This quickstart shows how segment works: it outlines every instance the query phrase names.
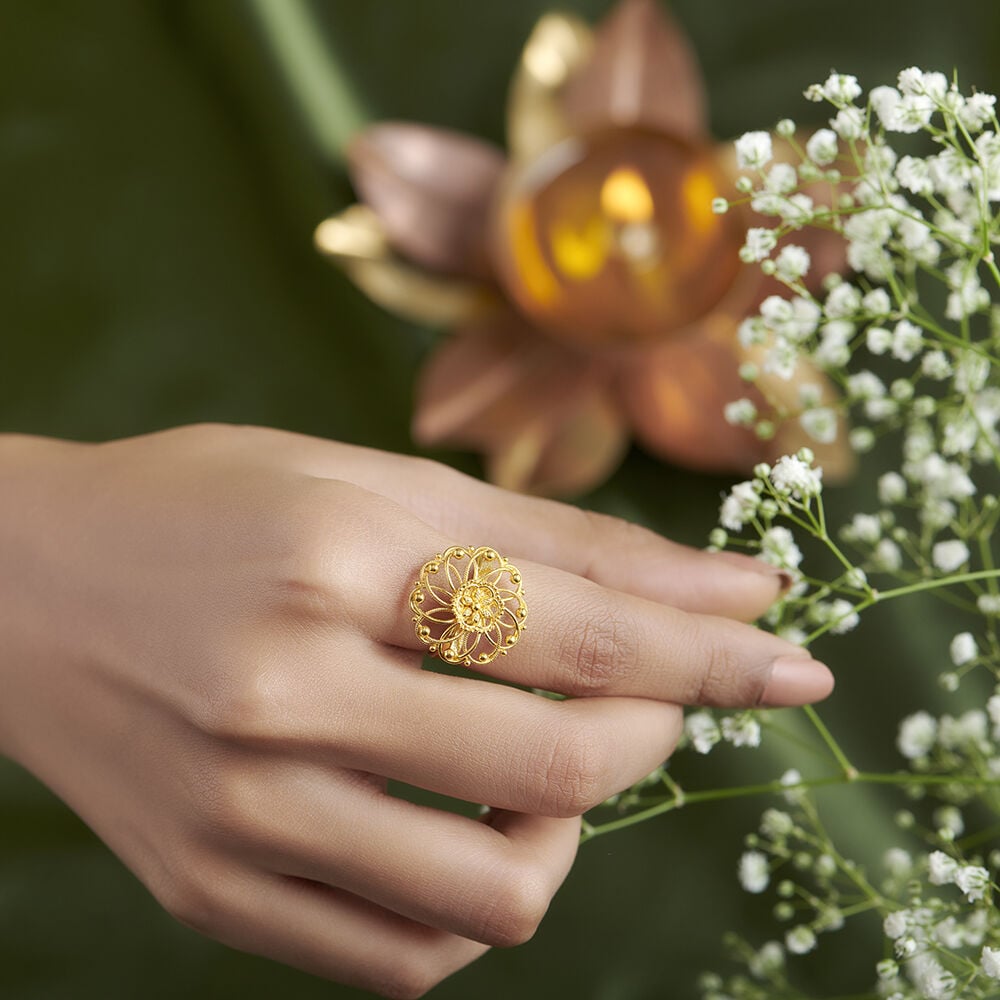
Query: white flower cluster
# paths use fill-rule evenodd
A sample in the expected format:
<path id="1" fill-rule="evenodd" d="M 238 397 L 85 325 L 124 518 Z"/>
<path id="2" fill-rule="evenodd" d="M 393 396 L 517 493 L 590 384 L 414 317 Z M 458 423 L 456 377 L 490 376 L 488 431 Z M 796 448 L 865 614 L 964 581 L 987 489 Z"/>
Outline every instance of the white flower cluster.
<path id="1" fill-rule="evenodd" d="M 960 973 L 970 983 L 977 982 L 992 996 L 990 981 L 1000 979 L 1000 950 L 998 946 L 998 915 L 987 899 L 992 886 L 989 871 L 983 866 L 963 863 L 940 851 L 933 851 L 920 867 L 930 887 L 956 885 L 973 907 L 963 910 L 945 898 L 928 894 L 915 899 L 911 887 L 906 904 L 890 910 L 883 919 L 883 932 L 892 944 L 895 959 L 880 961 L 877 968 L 881 995 L 902 998 L 950 998 L 955 996 Z M 918 867 L 906 854 L 907 876 L 913 875 Z M 900 867 L 898 856 L 891 861 L 887 856 L 887 867 Z"/>
<path id="2" fill-rule="evenodd" d="M 807 99 L 833 107 L 827 121 L 807 135 L 785 118 L 773 132 L 750 131 L 735 144 L 742 203 L 758 214 L 739 255 L 784 286 L 738 327 L 747 395 L 727 405 L 725 419 L 770 440 L 795 421 L 820 453 L 832 444 L 877 462 L 871 499 L 836 526 L 830 521 L 823 471 L 808 448 L 763 466 L 724 495 L 710 545 L 747 551 L 783 570 L 790 585 L 765 622 L 780 635 L 807 647 L 822 634 L 849 631 L 874 604 L 938 590 L 968 616 L 936 659 L 948 662 L 938 681 L 943 693 L 955 692 L 971 672 L 1000 680 L 1000 558 L 993 541 L 1000 519 L 1000 274 L 994 252 L 1000 241 L 1000 131 L 994 95 L 962 92 L 948 76 L 911 67 L 899 73 L 895 85 L 864 92 L 856 77 L 835 73 L 806 91 Z M 886 877 L 879 888 L 834 846 L 818 817 L 813 794 L 798 776 L 786 796 L 789 809 L 768 809 L 738 862 L 739 882 L 748 893 L 777 892 L 774 916 L 784 924 L 782 941 L 735 949 L 750 976 L 705 978 L 705 1000 L 802 996 L 787 985 L 785 957 L 812 952 L 823 932 L 838 929 L 852 914 L 879 911 L 892 956 L 877 963 L 874 995 L 891 1000 L 1000 997 L 1000 911 L 994 905 L 1000 850 L 988 851 L 1000 817 L 1000 683 L 984 705 L 969 683 L 958 711 L 916 710 L 901 721 L 895 743 L 908 768 L 867 775 L 837 748 L 843 781 L 875 780 L 912 792 L 913 810 L 898 813 L 899 828 L 924 840 L 924 851 L 886 845 Z M 689 741 L 704 753 L 724 738 L 721 728 L 707 712 Z M 829 234 L 840 237 L 845 273 L 816 273 Z M 808 241 L 799 234 L 806 227 L 824 233 Z M 837 741 L 817 722 L 826 746 Z"/>
<path id="3" fill-rule="evenodd" d="M 735 747 L 758 747 L 761 741 L 761 726 L 755 713 L 747 711 L 724 716 L 720 720 L 708 710 L 700 710 L 686 714 L 684 726 L 685 742 L 701 754 L 708 754 L 719 742 L 725 742 Z"/>

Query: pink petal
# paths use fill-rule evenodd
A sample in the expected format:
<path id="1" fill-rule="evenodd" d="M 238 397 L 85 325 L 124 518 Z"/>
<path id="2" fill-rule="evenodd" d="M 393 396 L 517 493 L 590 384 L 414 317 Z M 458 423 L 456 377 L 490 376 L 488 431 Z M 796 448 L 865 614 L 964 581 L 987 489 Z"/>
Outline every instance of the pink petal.
<path id="1" fill-rule="evenodd" d="M 470 448 L 484 454 L 490 479 L 510 489 L 565 495 L 589 489 L 604 479 L 621 459 L 627 444 L 624 422 L 611 388 L 607 363 L 588 359 L 544 337 L 512 314 L 499 314 L 452 337 L 432 356 L 418 382 L 413 436 L 422 444 L 447 444 Z"/>
<path id="2" fill-rule="evenodd" d="M 703 139 L 707 132 L 707 115 L 703 79 L 691 46 L 679 25 L 667 15 L 657 0 L 622 0 L 598 29 L 592 57 L 567 86 L 565 101 L 567 116 L 578 132 L 587 132 L 612 126 L 649 128 L 694 140 Z"/>
<path id="3" fill-rule="evenodd" d="M 625 404 L 639 440 L 654 453 L 684 466 L 710 471 L 746 471 L 767 457 L 767 447 L 752 431 L 726 423 L 723 412 L 726 403 L 753 394 L 738 374 L 739 358 L 734 324 L 720 323 L 720 327 L 714 334 L 707 325 L 686 335 L 675 338 L 636 358 L 622 379 L 621 387 Z"/>
<path id="4" fill-rule="evenodd" d="M 434 269 L 466 276 L 489 277 L 485 235 L 489 204 L 505 162 L 501 152 L 484 142 L 450 131 L 409 123 L 379 123 L 356 136 L 347 152 L 352 178 L 362 198 L 376 211 L 393 246 L 418 263 Z"/>

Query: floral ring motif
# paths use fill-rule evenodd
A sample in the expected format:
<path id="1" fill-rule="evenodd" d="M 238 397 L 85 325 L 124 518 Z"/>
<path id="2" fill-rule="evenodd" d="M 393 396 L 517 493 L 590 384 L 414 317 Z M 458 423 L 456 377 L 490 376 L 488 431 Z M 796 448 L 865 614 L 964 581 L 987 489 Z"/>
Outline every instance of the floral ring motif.
<path id="1" fill-rule="evenodd" d="M 429 654 L 451 663 L 469 666 L 488 664 L 515 645 L 524 629 L 527 612 L 520 571 L 492 548 L 453 546 L 424 564 L 409 599 L 417 638 L 428 647 Z"/>

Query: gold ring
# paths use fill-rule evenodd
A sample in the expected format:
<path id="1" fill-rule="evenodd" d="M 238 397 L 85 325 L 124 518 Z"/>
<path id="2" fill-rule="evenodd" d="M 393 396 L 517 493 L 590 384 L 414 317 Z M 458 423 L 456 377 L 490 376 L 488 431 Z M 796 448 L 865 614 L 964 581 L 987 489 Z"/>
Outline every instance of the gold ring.
<path id="1" fill-rule="evenodd" d="M 520 571 L 492 548 L 453 546 L 424 564 L 409 599 L 417 638 L 428 647 L 428 653 L 450 663 L 468 666 L 487 664 L 504 655 L 516 644 L 524 628 L 527 611 Z"/>

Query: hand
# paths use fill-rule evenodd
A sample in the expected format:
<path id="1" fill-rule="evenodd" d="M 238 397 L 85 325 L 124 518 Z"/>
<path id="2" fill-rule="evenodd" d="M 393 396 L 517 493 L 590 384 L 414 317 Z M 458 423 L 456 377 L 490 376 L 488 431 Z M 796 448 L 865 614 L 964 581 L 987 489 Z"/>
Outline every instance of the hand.
<path id="1" fill-rule="evenodd" d="M 530 937 L 574 859 L 581 813 L 650 772 L 674 749 L 683 722 L 678 704 L 787 705 L 823 698 L 833 686 L 829 672 L 796 647 L 735 620 L 756 618 L 779 594 L 780 575 L 748 559 L 694 552 L 631 525 L 551 502 L 507 494 L 433 463 L 263 429 L 197 426 L 103 445 L 76 445 L 14 436 L 0 441 L 0 745 L 73 807 L 180 920 L 231 945 L 390 996 L 416 996 L 493 945 L 512 945 Z M 513 650 L 484 669 L 500 678 L 577 697 L 562 703 L 484 680 L 425 672 L 406 600 L 421 564 L 455 543 L 493 545 L 522 570 L 531 625 Z M 483 822 L 413 804 L 385 794 L 388 777 L 491 807 Z"/>

